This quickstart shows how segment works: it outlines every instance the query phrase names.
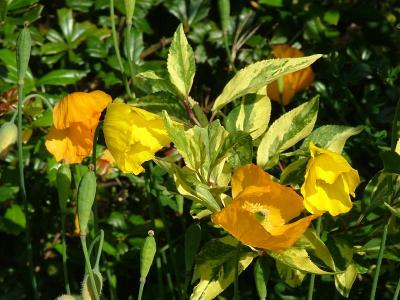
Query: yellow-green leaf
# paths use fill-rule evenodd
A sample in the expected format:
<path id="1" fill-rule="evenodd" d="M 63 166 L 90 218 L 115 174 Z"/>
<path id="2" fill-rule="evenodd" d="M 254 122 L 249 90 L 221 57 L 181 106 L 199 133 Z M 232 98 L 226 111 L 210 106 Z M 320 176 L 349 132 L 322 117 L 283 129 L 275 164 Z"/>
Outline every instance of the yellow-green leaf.
<path id="1" fill-rule="evenodd" d="M 287 58 L 264 60 L 250 65 L 238 71 L 234 77 L 230 80 L 216 100 L 212 108 L 212 112 L 219 110 L 228 103 L 240 97 L 250 93 L 255 93 L 261 88 L 281 77 L 286 74 L 294 72 L 309 66 L 322 56 L 318 54 L 315 55 L 297 58 Z"/>
<path id="2" fill-rule="evenodd" d="M 254 140 L 261 136 L 267 128 L 270 119 L 271 109 L 271 104 L 270 100 L 266 94 L 266 90 L 267 89 L 263 88 L 256 94 L 251 97 L 246 97 L 241 103 L 241 104 L 231 111 L 227 118 L 227 122 L 226 126 L 229 131 L 243 131 L 249 133 Z"/>
<path id="3" fill-rule="evenodd" d="M 363 126 L 352 127 L 339 125 L 326 125 L 318 128 L 311 133 L 304 141 L 302 145 L 303 148 L 308 148 L 310 142 L 312 142 L 318 146 L 329 150 L 334 152 L 341 153 L 348 138 L 355 135 L 359 134 L 364 128 Z"/>
<path id="4" fill-rule="evenodd" d="M 192 49 L 188 42 L 184 33 L 182 23 L 176 31 L 173 38 L 169 51 L 167 63 L 168 72 L 170 77 L 171 82 L 175 87 L 180 96 L 184 98 L 188 96 L 192 86 L 193 80 L 195 73 L 195 63 L 194 54 Z"/>
<path id="5" fill-rule="evenodd" d="M 263 137 L 258 148 L 257 155 L 257 164 L 263 168 L 269 168 L 276 164 L 281 152 L 293 146 L 298 142 L 310 134 L 313 129 L 317 117 L 318 109 L 318 98 L 316 97 L 311 100 L 284 114 L 273 123 Z"/>
<path id="6" fill-rule="evenodd" d="M 347 298 L 348 297 L 354 282 L 357 276 L 357 269 L 356 264 L 352 263 L 347 266 L 345 272 L 337 274 L 335 274 L 335 284 L 336 288 L 340 293 L 343 296 Z"/>

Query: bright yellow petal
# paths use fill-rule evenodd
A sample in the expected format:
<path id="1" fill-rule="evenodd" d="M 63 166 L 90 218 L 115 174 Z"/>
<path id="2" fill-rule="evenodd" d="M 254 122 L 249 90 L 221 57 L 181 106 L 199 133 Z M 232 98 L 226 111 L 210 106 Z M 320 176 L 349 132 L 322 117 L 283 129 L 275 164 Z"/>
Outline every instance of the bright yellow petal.
<path id="1" fill-rule="evenodd" d="M 307 210 L 312 213 L 316 213 L 325 211 L 329 212 L 332 216 L 336 216 L 340 214 L 348 212 L 352 207 L 352 203 L 349 195 L 346 191 L 346 187 L 342 176 L 339 176 L 336 181 L 332 184 L 328 184 L 322 181 L 318 182 L 316 189 L 316 193 L 304 198 L 304 204 Z"/>
<path id="2" fill-rule="evenodd" d="M 265 172 L 259 167 L 253 164 L 248 164 L 243 166 L 242 166 L 236 170 L 232 176 L 232 197 L 234 198 L 247 187 L 250 186 L 263 187 L 267 185 L 271 182 L 271 175 Z"/>
<path id="3" fill-rule="evenodd" d="M 53 127 L 50 130 L 45 143 L 47 150 L 54 155 L 57 161 L 61 161 L 62 160 L 66 163 L 81 163 L 83 159 L 91 153 L 93 144 L 94 131 L 87 128 L 79 124 L 75 124 L 70 127 L 66 129 L 60 130 Z"/>
<path id="4" fill-rule="evenodd" d="M 55 105 L 53 112 L 53 124 L 56 129 L 64 129 L 69 127 L 74 123 L 79 123 L 83 124 L 88 128 L 93 128 L 97 127 L 98 121 L 101 113 L 112 100 L 112 98 L 107 94 L 101 91 L 94 91 L 89 93 L 79 92 L 72 93 L 66 96 L 59 102 Z"/>
<path id="5" fill-rule="evenodd" d="M 165 146 L 169 144 L 170 140 L 164 127 L 162 119 L 157 115 L 135 107 L 131 105 L 116 101 L 108 106 L 105 118 L 103 129 L 107 146 L 115 159 L 116 163 L 123 172 L 138 174 L 144 170 L 142 166 L 143 162 L 150 160 L 154 157 L 155 153 Z"/>

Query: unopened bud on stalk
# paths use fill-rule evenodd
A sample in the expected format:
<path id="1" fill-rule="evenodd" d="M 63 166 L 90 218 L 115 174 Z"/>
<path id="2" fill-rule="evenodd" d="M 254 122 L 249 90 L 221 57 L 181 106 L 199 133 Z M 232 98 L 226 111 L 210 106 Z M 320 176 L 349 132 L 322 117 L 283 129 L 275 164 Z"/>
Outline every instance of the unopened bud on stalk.
<path id="1" fill-rule="evenodd" d="M 89 276 L 90 275 L 86 275 L 83 280 L 81 294 L 82 300 L 94 300 L 95 298 L 91 283 Z M 93 270 L 93 274 L 95 282 L 97 293 L 98 291 L 99 295 L 101 294 L 103 283 L 103 279 L 101 273 L 97 271 Z"/>
<path id="2" fill-rule="evenodd" d="M 56 300 L 79 300 L 80 298 L 79 296 L 67 295 L 62 295 L 58 297 L 57 296 Z"/>
<path id="3" fill-rule="evenodd" d="M 154 236 L 154 232 L 153 230 L 149 230 L 148 235 L 145 240 L 141 253 L 140 266 L 140 280 L 144 282 L 148 274 L 154 258 L 156 251 L 156 244 Z"/>
<path id="4" fill-rule="evenodd" d="M 82 176 L 79 184 L 77 197 L 78 203 L 78 216 L 81 235 L 87 235 L 87 229 L 91 211 L 95 199 L 96 189 L 96 176 L 94 172 L 90 170 Z"/>
<path id="5" fill-rule="evenodd" d="M 0 128 L 0 154 L 7 149 L 7 148 L 15 143 L 17 139 L 17 126 L 12 122 L 5 122 Z"/>
<path id="6" fill-rule="evenodd" d="M 132 25 L 132 20 L 134 12 L 135 6 L 135 0 L 124 0 L 125 5 L 126 19 L 126 23 Z"/>
<path id="7" fill-rule="evenodd" d="M 58 195 L 60 209 L 62 213 L 65 213 L 67 205 L 67 202 L 70 194 L 71 178 L 71 174 L 70 170 L 69 165 L 63 164 L 58 168 L 57 175 L 56 179 Z"/>

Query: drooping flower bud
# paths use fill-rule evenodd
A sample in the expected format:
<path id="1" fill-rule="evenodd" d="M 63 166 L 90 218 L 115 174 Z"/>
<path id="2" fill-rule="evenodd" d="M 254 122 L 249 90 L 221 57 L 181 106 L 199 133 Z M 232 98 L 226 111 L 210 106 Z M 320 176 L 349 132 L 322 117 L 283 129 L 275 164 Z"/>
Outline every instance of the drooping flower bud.
<path id="1" fill-rule="evenodd" d="M 17 126 L 12 122 L 5 122 L 0 128 L 0 154 L 1 154 L 6 151 L 9 147 L 15 143 L 17 139 Z"/>

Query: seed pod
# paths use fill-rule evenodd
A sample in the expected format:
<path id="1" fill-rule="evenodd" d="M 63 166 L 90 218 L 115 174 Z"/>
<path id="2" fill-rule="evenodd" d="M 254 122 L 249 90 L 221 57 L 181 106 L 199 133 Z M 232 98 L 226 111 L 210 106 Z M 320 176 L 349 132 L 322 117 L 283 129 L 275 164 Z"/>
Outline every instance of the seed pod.
<path id="1" fill-rule="evenodd" d="M 229 27 L 230 9 L 230 0 L 219 0 L 218 3 L 219 11 L 221 22 L 222 31 L 223 31 L 225 35 L 228 31 Z"/>
<path id="2" fill-rule="evenodd" d="M 0 128 L 0 153 L 1 153 L 10 146 L 16 142 L 17 138 L 17 132 L 18 130 L 16 125 L 12 122 L 5 122 Z"/>
<path id="3" fill-rule="evenodd" d="M 91 283 L 89 276 L 90 275 L 86 275 L 83 280 L 82 285 L 81 296 L 83 300 L 94 300 L 95 298 Z M 99 295 L 100 296 L 102 289 L 103 283 L 103 279 L 101 273 L 93 270 L 93 274 L 95 283 L 96 285 L 96 289 Z"/>
<path id="4" fill-rule="evenodd" d="M 126 16 L 126 23 L 131 25 L 135 7 L 135 0 L 124 0 Z"/>
<path id="5" fill-rule="evenodd" d="M 156 244 L 154 236 L 154 233 L 151 229 L 148 233 L 148 235 L 145 240 L 141 253 L 140 266 L 140 279 L 144 281 L 148 274 L 154 258 L 156 251 Z"/>
<path id="6" fill-rule="evenodd" d="M 25 27 L 24 27 L 18 37 L 17 42 L 17 46 L 16 57 L 17 65 L 18 79 L 19 81 L 24 79 L 26 71 L 27 70 L 30 56 L 31 48 L 31 42 L 32 44 L 29 28 Z"/>
<path id="7" fill-rule="evenodd" d="M 78 216 L 81 233 L 81 235 L 87 235 L 87 229 L 91 211 L 95 199 L 96 189 L 96 177 L 94 172 L 90 170 L 82 176 L 79 184 L 77 197 L 78 203 Z"/>
<path id="8" fill-rule="evenodd" d="M 58 168 L 56 179 L 58 195 L 59 204 L 61 212 L 64 214 L 66 210 L 67 202 L 70 194 L 71 176 L 69 165 L 63 164 Z"/>

